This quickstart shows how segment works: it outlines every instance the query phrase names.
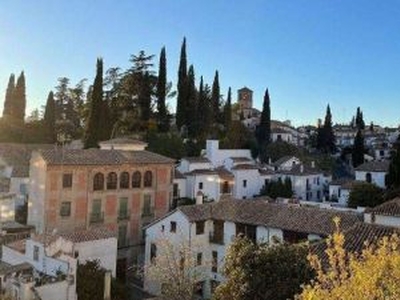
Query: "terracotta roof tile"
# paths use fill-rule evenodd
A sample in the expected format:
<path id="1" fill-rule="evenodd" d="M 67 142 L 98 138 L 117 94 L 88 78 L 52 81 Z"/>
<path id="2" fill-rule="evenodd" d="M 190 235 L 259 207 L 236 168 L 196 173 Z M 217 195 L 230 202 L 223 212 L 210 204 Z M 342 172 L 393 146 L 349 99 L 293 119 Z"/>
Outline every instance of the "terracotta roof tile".
<path id="1" fill-rule="evenodd" d="M 398 198 L 393 199 L 375 207 L 367 209 L 366 212 L 371 213 L 375 213 L 376 215 L 380 215 L 391 216 L 400 217 L 400 197 L 396 197 Z"/>
<path id="2" fill-rule="evenodd" d="M 372 162 L 367 162 L 362 164 L 355 169 L 357 171 L 377 172 L 387 172 L 389 168 L 389 161 L 370 161 Z"/>
<path id="3" fill-rule="evenodd" d="M 255 170 L 253 169 L 257 170 L 258 168 L 258 166 L 257 165 L 249 164 L 239 164 L 237 165 L 233 167 L 232 166 L 232 170 Z"/>
<path id="4" fill-rule="evenodd" d="M 228 157 L 234 162 L 251 162 L 252 160 L 250 158 L 246 157 Z"/>
<path id="5" fill-rule="evenodd" d="M 209 159 L 205 157 L 200 157 L 201 156 L 197 157 L 183 157 L 182 160 L 186 160 L 192 163 L 209 163 L 210 161 Z"/>
<path id="6" fill-rule="evenodd" d="M 188 217 L 190 221 L 195 221 L 211 219 L 222 220 L 255 225 L 263 225 L 268 227 L 277 228 L 299 232 L 327 235 L 331 234 L 334 230 L 333 218 L 337 216 L 341 218 L 343 228 L 348 229 L 356 223 L 361 221 L 362 217 L 355 213 L 338 211 L 330 209 L 322 209 L 314 207 L 300 207 L 282 204 L 267 203 L 265 200 L 235 200 L 232 199 L 209 204 L 186 206 L 177 208 Z"/>

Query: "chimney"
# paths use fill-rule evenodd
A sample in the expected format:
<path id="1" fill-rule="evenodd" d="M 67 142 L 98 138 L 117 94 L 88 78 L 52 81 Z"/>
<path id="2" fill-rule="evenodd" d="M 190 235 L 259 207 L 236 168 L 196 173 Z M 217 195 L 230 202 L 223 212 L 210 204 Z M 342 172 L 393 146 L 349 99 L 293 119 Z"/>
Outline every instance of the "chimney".
<path id="1" fill-rule="evenodd" d="M 300 166 L 300 173 L 303 173 L 304 171 L 304 166 L 302 163 Z"/>
<path id="2" fill-rule="evenodd" d="M 271 165 L 272 164 L 272 160 L 270 156 L 268 159 L 268 164 Z"/>
<path id="3" fill-rule="evenodd" d="M 314 168 L 315 168 L 315 161 L 312 161 L 311 163 L 311 167 Z"/>
<path id="4" fill-rule="evenodd" d="M 200 205 L 203 204 L 203 194 L 199 191 L 196 196 L 196 205 Z"/>

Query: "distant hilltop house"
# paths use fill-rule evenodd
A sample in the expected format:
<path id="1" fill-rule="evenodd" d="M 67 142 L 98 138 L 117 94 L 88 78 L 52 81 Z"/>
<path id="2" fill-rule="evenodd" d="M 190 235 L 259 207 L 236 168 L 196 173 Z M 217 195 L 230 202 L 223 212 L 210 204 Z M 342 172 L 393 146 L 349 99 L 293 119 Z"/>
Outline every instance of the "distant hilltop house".
<path id="1" fill-rule="evenodd" d="M 359 181 L 363 181 L 368 183 L 372 183 L 382 188 L 386 188 L 386 178 L 389 170 L 389 166 L 390 162 L 388 161 L 370 161 L 372 162 L 367 162 L 359 166 L 355 170 L 355 179 Z"/>
<path id="2" fill-rule="evenodd" d="M 33 152 L 30 162 L 29 175 L 29 197 L 28 224 L 33 225 L 40 234 L 49 229 L 64 233 L 104 226 L 117 232 L 118 242 L 119 266 L 125 266 L 129 263 L 136 263 L 140 258 L 141 253 L 140 246 L 143 242 L 142 228 L 157 218 L 162 216 L 170 210 L 173 174 L 175 160 L 144 150 L 146 144 L 136 140 L 120 138 L 100 143 L 100 149 L 71 149 L 60 147 Z"/>

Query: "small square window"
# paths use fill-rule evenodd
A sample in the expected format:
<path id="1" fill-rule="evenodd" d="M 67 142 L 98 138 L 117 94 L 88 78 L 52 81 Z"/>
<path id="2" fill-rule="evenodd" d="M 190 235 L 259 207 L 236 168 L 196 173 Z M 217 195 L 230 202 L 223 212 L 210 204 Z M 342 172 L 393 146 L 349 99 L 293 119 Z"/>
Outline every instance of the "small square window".
<path id="1" fill-rule="evenodd" d="M 202 190 L 203 188 L 203 182 L 199 182 L 198 186 L 199 190 Z"/>
<path id="2" fill-rule="evenodd" d="M 204 234 L 205 225 L 205 221 L 200 221 L 196 222 L 196 235 Z"/>
<path id="3" fill-rule="evenodd" d="M 63 202 L 61 203 L 60 212 L 60 216 L 63 217 L 69 217 L 71 214 L 71 202 L 67 201 L 69 202 Z"/>
<path id="4" fill-rule="evenodd" d="M 170 224 L 170 232 L 174 232 L 175 234 L 176 230 L 177 225 L 175 221 L 171 221 Z"/>
<path id="5" fill-rule="evenodd" d="M 71 188 L 72 186 L 72 173 L 64 173 L 63 176 L 63 188 Z"/>
<path id="6" fill-rule="evenodd" d="M 161 232 L 164 232 L 165 230 L 165 226 L 163 224 L 161 227 Z"/>

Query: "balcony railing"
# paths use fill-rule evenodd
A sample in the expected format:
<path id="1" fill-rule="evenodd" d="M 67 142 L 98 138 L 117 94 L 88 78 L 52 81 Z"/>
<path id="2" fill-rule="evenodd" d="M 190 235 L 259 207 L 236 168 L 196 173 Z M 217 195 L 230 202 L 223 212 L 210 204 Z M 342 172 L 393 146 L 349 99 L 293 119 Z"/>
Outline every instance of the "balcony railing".
<path id="1" fill-rule="evenodd" d="M 147 211 L 142 211 L 142 215 L 141 213 L 142 218 L 153 218 L 154 216 L 154 210 L 153 208 Z"/>
<path id="2" fill-rule="evenodd" d="M 104 213 L 102 212 L 92 212 L 90 215 L 90 222 L 91 224 L 98 223 L 102 223 L 104 220 Z"/>
<path id="3" fill-rule="evenodd" d="M 129 210 L 122 210 L 124 211 L 119 211 L 118 216 L 118 220 L 128 220 L 130 218 L 130 214 L 131 215 Z"/>
<path id="4" fill-rule="evenodd" d="M 209 237 L 209 242 L 214 244 L 223 245 L 224 245 L 224 238 L 223 234 L 216 234 L 212 232 L 210 232 Z"/>

